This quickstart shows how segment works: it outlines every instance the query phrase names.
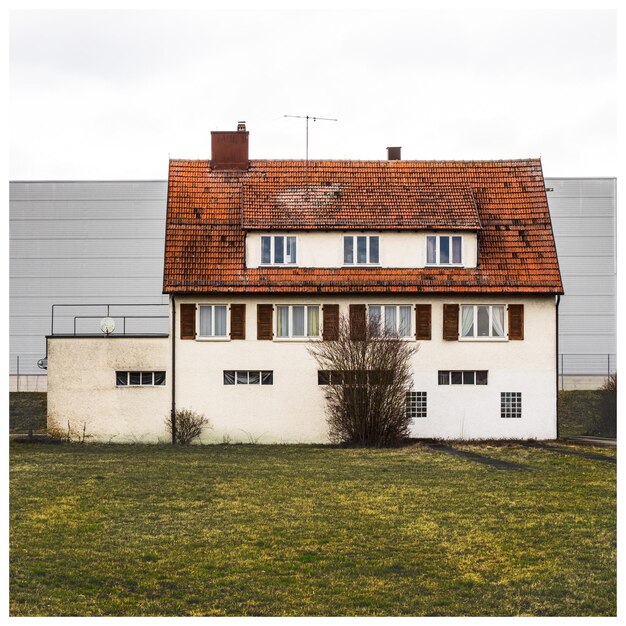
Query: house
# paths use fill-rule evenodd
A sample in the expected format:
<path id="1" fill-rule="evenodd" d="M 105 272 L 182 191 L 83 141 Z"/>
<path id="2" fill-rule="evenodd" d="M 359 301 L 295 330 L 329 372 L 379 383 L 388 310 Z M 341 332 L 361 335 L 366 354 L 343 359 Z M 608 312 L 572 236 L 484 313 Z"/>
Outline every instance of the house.
<path id="1" fill-rule="evenodd" d="M 413 360 L 414 386 L 407 400 L 413 436 L 461 439 L 556 438 L 557 306 L 562 287 L 540 160 L 534 159 L 503 161 L 402 161 L 398 149 L 390 149 L 387 161 L 316 161 L 248 160 L 249 133 L 241 123 L 235 132 L 212 132 L 212 160 L 170 160 L 163 286 L 170 299 L 170 337 L 138 336 L 48 337 L 49 389 L 49 427 L 82 429 L 95 439 L 167 440 L 163 419 L 173 406 L 191 408 L 206 415 L 214 426 L 206 441 L 327 442 L 324 389 L 333 379 L 319 370 L 308 350 L 311 341 L 332 341 L 340 315 L 357 325 L 374 317 L 420 347 Z"/>

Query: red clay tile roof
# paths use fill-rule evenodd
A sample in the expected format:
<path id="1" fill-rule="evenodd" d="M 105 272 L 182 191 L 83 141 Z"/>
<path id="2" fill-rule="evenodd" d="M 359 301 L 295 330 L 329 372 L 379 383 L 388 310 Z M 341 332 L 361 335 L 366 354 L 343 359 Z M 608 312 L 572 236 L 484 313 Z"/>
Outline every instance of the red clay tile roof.
<path id="1" fill-rule="evenodd" d="M 211 171 L 208 161 L 170 160 L 164 270 L 164 293 L 438 293 L 453 292 L 478 293 L 535 293 L 554 294 L 563 292 L 540 160 L 530 159 L 505 161 L 309 161 L 307 183 L 304 161 L 254 160 L 246 172 Z M 444 188 L 461 198 L 468 188 L 472 191 L 482 228 L 479 232 L 479 266 L 474 269 L 452 268 L 390 269 L 380 268 L 339 268 L 335 269 L 279 267 L 245 268 L 244 210 L 249 209 L 244 196 L 252 190 L 264 188 L 272 180 L 273 189 L 270 199 L 289 189 L 323 188 L 325 184 L 382 188 L 430 189 L 435 193 Z M 263 209 L 274 216 L 276 201 Z M 467 211 L 463 208 L 455 209 L 455 220 Z M 245 219 L 249 227 L 254 222 L 249 215 Z M 394 219 L 406 213 L 403 208 Z"/>
<path id="2" fill-rule="evenodd" d="M 381 177 L 364 183 L 356 176 L 346 179 L 344 169 L 337 168 L 327 171 L 327 179 L 322 185 L 303 185 L 297 171 L 275 172 L 273 176 L 255 177 L 243 183 L 243 227 L 247 230 L 359 229 L 400 230 L 437 229 L 477 230 L 481 227 L 471 187 L 414 187 Z"/>

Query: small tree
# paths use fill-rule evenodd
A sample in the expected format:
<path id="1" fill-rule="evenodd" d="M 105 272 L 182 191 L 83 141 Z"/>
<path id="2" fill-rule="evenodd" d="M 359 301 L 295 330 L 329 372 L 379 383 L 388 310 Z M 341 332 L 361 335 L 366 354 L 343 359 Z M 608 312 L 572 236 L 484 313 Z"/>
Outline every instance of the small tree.
<path id="1" fill-rule="evenodd" d="M 349 321 L 342 316 L 339 320 L 337 340 L 316 342 L 310 345 L 309 351 L 321 369 L 320 375 L 326 384 L 327 418 L 331 440 L 360 446 L 384 446 L 393 445 L 408 437 L 411 418 L 407 411 L 407 395 L 412 385 L 411 357 L 419 350 L 415 343 L 404 340 L 373 321 L 360 330 L 358 340 L 351 331 Z"/>
<path id="2" fill-rule="evenodd" d="M 176 409 L 175 417 L 176 442 L 183 445 L 189 445 L 195 438 L 199 437 L 203 430 L 212 428 L 209 421 L 205 416 L 190 409 Z M 165 419 L 166 426 L 171 435 L 173 427 L 171 413 Z"/>

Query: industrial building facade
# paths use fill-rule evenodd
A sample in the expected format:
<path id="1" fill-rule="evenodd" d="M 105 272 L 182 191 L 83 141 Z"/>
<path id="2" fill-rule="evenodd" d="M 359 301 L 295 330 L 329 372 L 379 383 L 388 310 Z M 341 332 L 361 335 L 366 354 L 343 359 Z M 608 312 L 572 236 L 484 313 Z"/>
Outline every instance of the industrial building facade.
<path id="1" fill-rule="evenodd" d="M 46 354 L 46 334 L 99 332 L 99 320 L 107 315 L 116 319 L 116 333 L 150 332 L 156 334 L 168 332 L 167 296 L 162 294 L 167 181 L 15 181 L 10 184 L 10 390 L 46 391 L 46 372 L 36 365 Z M 616 180 L 612 178 L 545 178 L 546 187 L 565 292 L 559 307 L 559 385 L 564 388 L 597 386 L 616 365 Z M 55 306 L 53 329 L 51 316 L 53 304 L 74 306 Z"/>

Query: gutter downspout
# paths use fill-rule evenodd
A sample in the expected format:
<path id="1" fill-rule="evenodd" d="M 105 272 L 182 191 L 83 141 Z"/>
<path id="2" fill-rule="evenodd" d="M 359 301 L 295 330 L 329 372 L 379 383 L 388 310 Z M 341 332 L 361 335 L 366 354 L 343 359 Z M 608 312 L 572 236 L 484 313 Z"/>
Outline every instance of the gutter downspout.
<path id="1" fill-rule="evenodd" d="M 559 404 L 558 400 L 559 394 L 559 313 L 560 295 L 557 295 L 556 300 L 556 429 L 557 439 L 561 438 L 560 437 L 559 409 L 558 411 Z"/>
<path id="2" fill-rule="evenodd" d="M 176 362 L 175 354 L 176 338 L 176 305 L 175 296 L 171 295 L 172 309 L 172 330 L 171 334 L 172 340 L 172 346 L 171 350 L 172 360 L 171 366 L 172 378 L 171 385 L 172 389 L 171 396 L 171 414 L 172 436 L 172 444 L 176 444 L 176 397 L 175 393 L 176 369 L 175 370 Z"/>

